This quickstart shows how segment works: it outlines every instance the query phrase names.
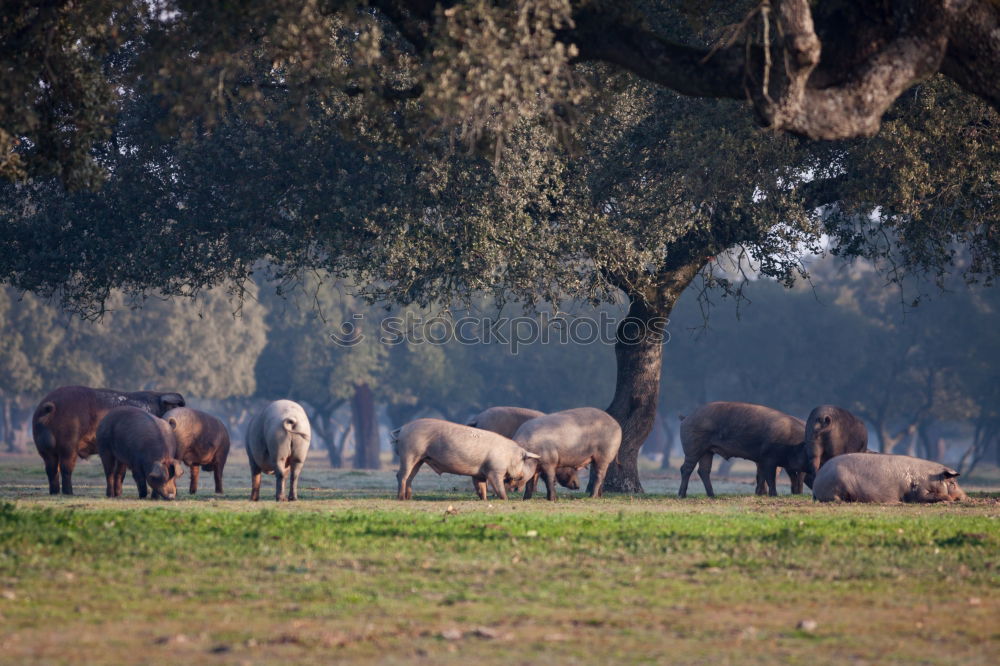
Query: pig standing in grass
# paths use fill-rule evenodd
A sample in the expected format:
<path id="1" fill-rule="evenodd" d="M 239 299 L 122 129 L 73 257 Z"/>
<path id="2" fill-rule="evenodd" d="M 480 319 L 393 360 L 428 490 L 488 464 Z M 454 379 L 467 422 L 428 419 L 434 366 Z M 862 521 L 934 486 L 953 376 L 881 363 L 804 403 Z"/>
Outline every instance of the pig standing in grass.
<path id="1" fill-rule="evenodd" d="M 968 498 L 954 479 L 959 476 L 958 472 L 940 463 L 908 456 L 870 453 L 852 453 L 835 457 L 821 467 L 815 479 L 813 490 L 814 499 L 821 501 L 868 502 L 876 503 L 961 501 Z"/>
<path id="2" fill-rule="evenodd" d="M 534 472 L 537 456 L 523 449 L 510 439 L 489 431 L 437 419 L 423 418 L 411 422 L 391 433 L 400 464 L 397 474 L 399 500 L 412 499 L 412 479 L 425 462 L 436 472 L 471 476 L 481 499 L 486 500 L 487 481 L 500 499 L 507 499 L 505 480 L 509 480 L 514 489 L 519 489 Z"/>
<path id="3" fill-rule="evenodd" d="M 805 435 L 806 449 L 809 456 L 809 463 L 804 482 L 812 488 L 817 471 L 831 458 L 848 453 L 863 452 L 867 450 L 868 432 L 864 422 L 845 409 L 832 405 L 822 405 L 813 409 L 806 420 Z"/>
<path id="4" fill-rule="evenodd" d="M 736 457 L 748 459 L 757 463 L 757 479 L 756 494 L 762 495 L 769 484 L 769 495 L 777 495 L 776 486 L 777 466 L 786 469 L 793 481 L 793 492 L 801 492 L 800 481 L 808 463 L 803 439 L 805 424 L 801 420 L 779 411 L 760 405 L 736 402 L 713 402 L 700 407 L 681 421 L 681 440 L 685 456 L 681 471 L 680 497 L 686 497 L 690 476 L 696 464 L 708 496 L 715 496 L 710 479 L 713 455 L 718 454 L 725 458 Z"/>
<path id="5" fill-rule="evenodd" d="M 200 468 L 213 472 L 215 485 L 215 492 L 221 494 L 223 490 L 223 472 L 230 449 L 230 437 L 227 429 L 218 418 L 201 411 L 185 407 L 171 409 L 163 417 L 173 430 L 178 447 L 178 458 L 189 466 L 191 472 L 190 493 L 196 494 Z"/>
<path id="6" fill-rule="evenodd" d="M 51 495 L 60 493 L 60 477 L 62 494 L 73 494 L 71 477 L 78 457 L 85 459 L 97 451 L 96 432 L 101 419 L 113 408 L 124 406 L 138 407 L 158 416 L 172 408 L 186 405 L 183 396 L 173 392 L 166 393 L 149 391 L 129 392 L 80 386 L 65 386 L 56 389 L 44 397 L 34 413 L 32 420 L 33 437 L 37 450 L 44 462 Z"/>
<path id="7" fill-rule="evenodd" d="M 299 404 L 289 400 L 279 400 L 269 404 L 250 421 L 246 436 L 246 448 L 252 475 L 251 501 L 258 501 L 260 493 L 261 472 L 275 474 L 276 484 L 275 501 L 285 501 L 285 477 L 290 475 L 288 501 L 297 500 L 299 477 L 307 456 L 311 437 L 311 428 L 305 411 Z"/>
<path id="8" fill-rule="evenodd" d="M 579 469 L 591 464 L 589 491 L 592 497 L 600 497 L 608 467 L 618 454 L 622 435 L 618 422 L 603 410 L 586 407 L 557 412 L 525 422 L 515 433 L 514 440 L 521 446 L 539 456 L 537 469 L 525 488 L 524 499 L 531 499 L 540 475 L 547 485 L 547 498 L 551 501 L 556 500 L 555 486 L 558 468 Z"/>
<path id="9" fill-rule="evenodd" d="M 522 407 L 498 406 L 486 409 L 473 417 L 466 423 L 470 426 L 490 431 L 512 439 L 514 434 L 524 422 L 546 415 L 542 412 Z M 579 482 L 577 476 L 577 469 L 569 467 L 559 467 L 556 472 L 557 480 L 561 486 L 574 490 L 579 489 Z"/>
<path id="10" fill-rule="evenodd" d="M 517 429 L 526 421 L 546 415 L 540 411 L 521 407 L 497 406 L 488 408 L 470 419 L 467 425 L 497 433 L 507 438 L 512 438 Z"/>
<path id="11" fill-rule="evenodd" d="M 96 435 L 98 452 L 102 461 L 107 483 L 106 491 L 107 497 L 120 497 L 125 470 L 131 468 L 140 499 L 146 498 L 148 490 L 147 485 L 152 488 L 152 499 L 176 499 L 176 479 L 183 474 L 183 468 L 176 456 L 177 445 L 172 430 L 167 422 L 139 408 L 126 406 L 111 409 L 98 426 Z"/>

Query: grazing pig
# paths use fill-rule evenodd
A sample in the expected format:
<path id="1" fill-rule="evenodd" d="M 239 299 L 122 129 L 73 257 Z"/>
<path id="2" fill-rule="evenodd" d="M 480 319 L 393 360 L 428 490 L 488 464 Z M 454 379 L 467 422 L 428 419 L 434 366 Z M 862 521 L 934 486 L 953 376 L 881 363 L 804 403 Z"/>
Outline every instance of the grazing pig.
<path id="1" fill-rule="evenodd" d="M 486 409 L 470 419 L 466 425 L 491 431 L 511 439 L 517 430 L 525 421 L 546 415 L 542 412 L 526 408 L 503 406 L 499 406 Z"/>
<path id="2" fill-rule="evenodd" d="M 812 489 L 816 474 L 823 464 L 835 456 L 850 453 L 863 452 L 867 450 L 868 432 L 864 422 L 845 409 L 832 405 L 821 405 L 811 411 L 806 422 L 805 439 L 809 463 L 806 472 L 805 483 Z"/>
<path id="3" fill-rule="evenodd" d="M 499 406 L 486 409 L 470 419 L 467 425 L 497 433 L 511 439 L 520 426 L 526 421 L 546 415 L 542 412 L 526 408 Z M 566 488 L 575 490 L 580 488 L 576 468 L 566 467 L 559 467 L 556 473 L 557 481 Z"/>
<path id="4" fill-rule="evenodd" d="M 173 408 L 162 416 L 173 430 L 178 448 L 178 459 L 188 465 L 191 471 L 190 494 L 196 494 L 200 468 L 213 472 L 216 493 L 223 494 L 223 472 L 230 449 L 230 437 L 227 429 L 218 418 L 201 411 L 185 407 Z"/>
<path id="5" fill-rule="evenodd" d="M 958 472 L 940 463 L 902 455 L 868 453 L 851 453 L 837 456 L 822 466 L 816 476 L 813 488 L 813 498 L 819 501 L 869 502 L 882 503 L 911 502 L 923 503 L 964 500 L 968 498 L 954 479 L 959 476 Z"/>
<path id="6" fill-rule="evenodd" d="M 106 492 L 107 497 L 120 497 L 126 468 L 131 470 L 141 499 L 147 497 L 147 485 L 152 488 L 152 499 L 176 499 L 176 479 L 183 474 L 183 466 L 176 458 L 177 446 L 173 431 L 166 421 L 139 408 L 126 406 L 111 409 L 101 421 L 96 433 L 97 447 L 103 466 L 107 483 Z"/>
<path id="7" fill-rule="evenodd" d="M 681 471 L 680 497 L 686 497 L 690 476 L 696 464 L 708 496 L 715 497 L 710 478 L 713 454 L 720 454 L 726 459 L 737 456 L 757 462 L 757 479 L 756 494 L 763 495 L 768 485 L 770 495 L 775 496 L 777 467 L 783 467 L 793 480 L 793 490 L 801 491 L 801 473 L 805 471 L 808 464 L 803 436 L 805 424 L 801 420 L 774 409 L 759 405 L 736 402 L 714 402 L 701 406 L 681 421 L 681 441 L 685 456 Z"/>
<path id="8" fill-rule="evenodd" d="M 33 439 L 37 450 L 44 462 L 49 484 L 50 494 L 58 494 L 61 488 L 63 494 L 73 495 L 72 476 L 78 457 L 85 459 L 97 451 L 96 432 L 101 419 L 114 407 L 130 406 L 142 409 L 159 417 L 171 408 L 186 405 L 182 394 L 170 392 L 165 393 L 149 391 L 131 392 L 75 386 L 65 386 L 56 389 L 44 397 L 34 413 L 32 420 Z"/>
<path id="9" fill-rule="evenodd" d="M 250 421 L 246 436 L 246 448 L 252 475 L 251 501 L 259 500 L 261 472 L 274 473 L 276 481 L 276 501 L 285 501 L 285 473 L 290 475 L 288 501 L 296 501 L 300 473 L 305 462 L 310 444 L 311 430 L 307 415 L 298 403 L 288 400 L 278 400 L 269 404 Z"/>
<path id="10" fill-rule="evenodd" d="M 495 494 L 502 499 L 507 499 L 505 480 L 509 480 L 514 489 L 519 489 L 535 471 L 535 462 L 538 456 L 523 449 L 513 441 L 493 432 L 437 419 L 420 418 L 392 432 L 394 445 L 400 464 L 397 474 L 399 501 L 412 499 L 412 480 L 424 462 L 439 474 L 445 473 L 472 476 L 480 499 L 486 500 L 487 482 L 492 486 Z"/>
<path id="11" fill-rule="evenodd" d="M 591 468 L 589 489 L 592 497 L 600 497 L 608 467 L 618 454 L 622 435 L 618 422 L 603 410 L 587 407 L 557 412 L 525 422 L 515 433 L 514 441 L 527 450 L 539 455 L 539 460 L 535 472 L 525 487 L 524 499 L 531 499 L 540 475 L 545 482 L 547 487 L 547 500 L 556 501 L 555 485 L 559 468 L 578 469 L 590 464 Z"/>

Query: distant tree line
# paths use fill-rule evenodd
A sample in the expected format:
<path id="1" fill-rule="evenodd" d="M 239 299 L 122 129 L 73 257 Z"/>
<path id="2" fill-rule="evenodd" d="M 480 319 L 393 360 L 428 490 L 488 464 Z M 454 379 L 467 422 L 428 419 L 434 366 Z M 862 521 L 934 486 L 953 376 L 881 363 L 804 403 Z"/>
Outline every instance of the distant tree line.
<path id="1" fill-rule="evenodd" d="M 289 396 L 306 404 L 315 430 L 335 466 L 379 467 L 379 414 L 397 425 L 426 412 L 458 421 L 489 405 L 523 405 L 547 411 L 607 403 L 616 367 L 605 343 L 524 342 L 513 355 L 508 340 L 479 344 L 412 342 L 381 344 L 380 321 L 405 311 L 369 305 L 342 282 L 317 278 L 288 294 L 268 283 L 243 302 L 241 316 L 234 317 L 229 294 L 209 291 L 193 302 L 151 300 L 135 311 L 117 294 L 113 310 L 97 323 L 62 314 L 56 305 L 7 289 L 0 291 L 0 399 L 3 403 L 3 441 L 7 450 L 30 447 L 29 417 L 40 395 L 56 386 L 71 383 L 128 388 L 175 388 L 196 399 L 207 399 L 238 433 L 251 401 Z M 837 403 L 865 418 L 873 434 L 870 447 L 940 459 L 944 438 L 970 442 L 961 463 L 967 471 L 983 460 L 1000 464 L 1000 298 L 995 289 L 962 287 L 947 295 L 915 280 L 889 289 L 865 261 L 846 267 L 826 258 L 809 266 L 815 282 L 800 281 L 791 290 L 768 279 L 749 281 L 737 303 L 723 291 L 689 291 L 680 301 L 669 324 L 658 426 L 642 453 L 668 455 L 677 417 L 710 400 L 738 400 L 771 405 L 802 418 L 817 404 Z M 471 314 L 488 318 L 519 316 L 516 306 L 500 312 L 485 307 L 473 313 L 410 309 L 410 322 L 444 321 Z M 616 318 L 624 315 L 622 306 L 580 306 L 564 317 Z M 343 323 L 350 323 L 360 341 L 345 339 Z"/>

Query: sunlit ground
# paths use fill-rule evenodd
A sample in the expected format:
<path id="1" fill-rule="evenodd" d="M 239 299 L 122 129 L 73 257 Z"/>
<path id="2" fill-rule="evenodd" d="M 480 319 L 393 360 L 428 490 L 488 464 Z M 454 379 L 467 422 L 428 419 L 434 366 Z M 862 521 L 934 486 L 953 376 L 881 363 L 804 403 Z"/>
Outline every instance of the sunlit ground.
<path id="1" fill-rule="evenodd" d="M 249 502 L 249 474 L 243 454 L 235 451 L 227 467 L 225 496 L 213 497 L 210 475 L 203 474 L 198 494 L 177 502 L 138 501 L 129 476 L 122 500 L 106 500 L 98 459 L 81 462 L 74 479 L 78 495 L 50 498 L 41 461 L 33 455 L 0 457 L 0 663 L 328 663 L 332 662 L 427 663 L 843 663 L 998 663 L 1000 659 L 1000 476 L 987 467 L 962 485 L 974 495 L 969 503 L 927 506 L 819 505 L 806 496 L 790 497 L 785 479 L 778 498 L 753 498 L 752 466 L 740 462 L 729 477 L 716 480 L 719 499 L 705 499 L 697 476 L 690 483 L 696 497 L 677 500 L 678 473 L 646 472 L 647 496 L 594 499 L 560 488 L 560 501 L 474 501 L 469 480 L 423 470 L 414 481 L 415 502 L 396 502 L 394 471 L 331 470 L 321 454 L 312 457 L 303 476 L 300 503 Z M 273 498 L 273 482 L 267 476 L 261 497 Z"/>

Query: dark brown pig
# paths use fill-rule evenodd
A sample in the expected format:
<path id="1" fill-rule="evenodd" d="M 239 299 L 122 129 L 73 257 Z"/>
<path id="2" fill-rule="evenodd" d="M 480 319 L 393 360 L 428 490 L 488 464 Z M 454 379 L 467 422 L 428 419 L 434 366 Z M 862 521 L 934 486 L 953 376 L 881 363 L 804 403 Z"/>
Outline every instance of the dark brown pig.
<path id="1" fill-rule="evenodd" d="M 926 503 L 964 500 L 968 498 L 954 479 L 959 476 L 958 472 L 940 463 L 908 456 L 870 453 L 851 453 L 835 457 L 822 466 L 816 476 L 813 491 L 814 500 L 825 501 L 889 503 L 906 502 Z"/>
<path id="2" fill-rule="evenodd" d="M 99 422 L 113 408 L 126 405 L 139 408 L 160 417 L 171 408 L 186 405 L 180 393 L 148 391 L 128 392 L 79 386 L 63 386 L 45 396 L 35 411 L 32 420 L 34 444 L 45 464 L 51 495 L 60 493 L 60 475 L 62 492 L 68 495 L 73 493 L 71 477 L 78 457 L 86 459 L 97 451 L 96 434 Z"/>
<path id="3" fill-rule="evenodd" d="M 718 454 L 725 458 L 736 457 L 748 459 L 757 463 L 757 480 L 756 493 L 776 495 L 776 476 L 778 467 L 784 468 L 793 480 L 793 489 L 802 490 L 795 482 L 806 469 L 808 462 L 803 437 L 805 424 L 801 420 L 774 409 L 760 405 L 736 402 L 714 402 L 701 406 L 681 421 L 681 440 L 685 456 L 681 471 L 680 497 L 686 497 L 690 476 L 696 464 L 708 496 L 714 496 L 710 478 L 713 455 Z"/>
<path id="4" fill-rule="evenodd" d="M 591 465 L 589 489 L 592 497 L 600 497 L 608 466 L 617 457 L 622 435 L 618 421 L 602 410 L 589 407 L 584 407 L 557 412 L 525 422 L 515 433 L 514 441 L 527 450 L 537 454 L 539 458 L 536 471 L 526 485 L 524 499 L 531 499 L 539 477 L 545 481 L 547 488 L 547 500 L 556 500 L 555 485 L 559 468 L 574 470 Z"/>
<path id="5" fill-rule="evenodd" d="M 230 437 L 227 429 L 218 418 L 201 411 L 185 407 L 172 409 L 162 416 L 173 430 L 178 448 L 178 459 L 188 465 L 191 471 L 190 494 L 196 494 L 200 468 L 213 472 L 216 493 L 223 494 L 223 472 L 230 449 Z"/>
<path id="6" fill-rule="evenodd" d="M 835 456 L 867 451 L 868 431 L 863 421 L 845 409 L 832 405 L 822 405 L 813 409 L 807 419 L 805 429 L 805 439 L 809 463 L 806 473 L 805 482 L 812 489 L 815 476 L 821 466 Z"/>
<path id="7" fill-rule="evenodd" d="M 106 493 L 108 497 L 120 497 L 125 470 L 130 468 L 137 486 L 140 500 L 146 498 L 149 486 L 152 490 L 152 499 L 176 499 L 176 479 L 183 474 L 183 468 L 177 457 L 177 445 L 173 431 L 166 421 L 139 408 L 127 406 L 111 409 L 102 420 L 97 430 L 97 448 L 103 464 L 107 485 Z"/>
<path id="8" fill-rule="evenodd" d="M 412 480 L 424 462 L 436 472 L 471 476 L 481 499 L 486 500 L 487 483 L 492 486 L 495 493 L 500 499 L 507 499 L 505 480 L 515 489 L 519 489 L 535 471 L 535 462 L 538 456 L 525 450 L 509 439 L 492 432 L 437 419 L 422 418 L 411 422 L 392 433 L 394 447 L 399 458 L 400 465 L 397 475 L 399 500 L 412 499 Z"/>

